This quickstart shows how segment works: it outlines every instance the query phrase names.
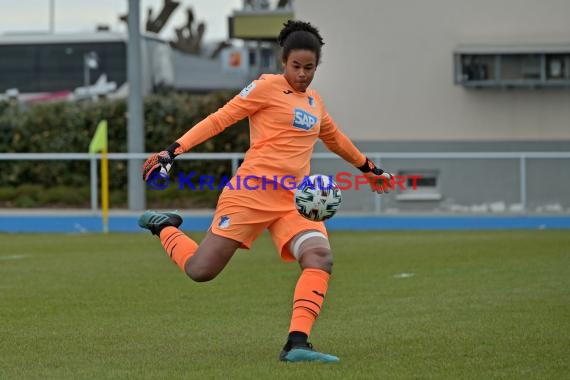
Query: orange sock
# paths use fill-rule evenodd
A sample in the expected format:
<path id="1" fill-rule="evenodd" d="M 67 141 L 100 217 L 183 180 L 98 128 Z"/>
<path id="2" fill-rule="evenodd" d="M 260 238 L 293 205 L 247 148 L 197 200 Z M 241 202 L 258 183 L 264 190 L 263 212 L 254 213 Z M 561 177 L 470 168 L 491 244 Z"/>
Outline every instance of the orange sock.
<path id="1" fill-rule="evenodd" d="M 303 270 L 295 288 L 293 306 L 293 312 L 289 332 L 296 331 L 304 333 L 309 336 L 313 325 L 320 312 L 328 286 L 330 275 L 326 272 L 319 269 L 310 268 Z"/>
<path id="2" fill-rule="evenodd" d="M 199 245 L 191 239 L 176 227 L 169 226 L 162 229 L 160 233 L 160 239 L 162 244 L 169 256 L 176 264 L 180 268 L 185 272 L 185 264 L 189 257 L 191 257 L 196 251 Z"/>

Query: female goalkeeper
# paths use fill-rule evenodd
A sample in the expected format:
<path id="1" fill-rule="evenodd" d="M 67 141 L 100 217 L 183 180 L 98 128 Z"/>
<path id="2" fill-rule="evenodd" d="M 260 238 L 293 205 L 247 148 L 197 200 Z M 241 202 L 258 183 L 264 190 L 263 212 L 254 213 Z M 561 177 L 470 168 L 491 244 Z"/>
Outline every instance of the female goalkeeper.
<path id="1" fill-rule="evenodd" d="M 293 295 L 293 307 L 288 339 L 280 355 L 280 360 L 292 362 L 303 361 L 335 362 L 339 360 L 336 356 L 315 351 L 307 341 L 315 320 L 319 314 L 326 294 L 333 264 L 333 259 L 324 223 L 307 220 L 298 213 L 293 202 L 294 190 L 277 186 L 268 186 L 268 178 L 278 184 L 283 176 L 302 178 L 310 173 L 310 160 L 315 142 L 320 138 L 328 148 L 369 177 L 373 191 L 386 192 L 390 189 L 383 185 L 393 177 L 366 158 L 339 129 L 327 111 L 319 94 L 309 86 L 320 61 L 323 40 L 318 30 L 309 23 L 288 20 L 279 34 L 278 41 L 282 49 L 283 74 L 264 75 L 247 86 L 224 106 L 197 124 L 164 151 L 152 155 L 143 165 L 143 175 L 145 182 L 159 171 L 167 173 L 176 157 L 217 134 L 245 117 L 249 117 L 250 145 L 242 165 L 220 196 L 212 224 L 200 245 L 178 229 L 183 219 L 175 213 L 146 212 L 139 218 L 139 225 L 157 235 L 170 258 L 193 280 L 199 282 L 213 280 L 223 269 L 239 247 L 249 249 L 257 237 L 267 228 L 284 262 L 297 260 L 302 270 Z M 244 187 L 237 182 L 248 177 L 248 186 Z"/>

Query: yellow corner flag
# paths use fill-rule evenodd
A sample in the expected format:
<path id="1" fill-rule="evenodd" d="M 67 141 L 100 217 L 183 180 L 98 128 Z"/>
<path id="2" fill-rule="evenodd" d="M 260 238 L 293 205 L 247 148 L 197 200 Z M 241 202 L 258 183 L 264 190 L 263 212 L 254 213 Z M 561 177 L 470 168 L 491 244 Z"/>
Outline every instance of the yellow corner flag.
<path id="1" fill-rule="evenodd" d="M 89 148 L 89 153 L 95 153 L 103 151 L 107 151 L 108 142 L 107 133 L 107 120 L 103 120 L 99 122 L 94 135 L 90 143 Z"/>
<path id="2" fill-rule="evenodd" d="M 93 154 L 94 153 L 101 152 L 101 204 L 103 220 L 103 232 L 108 233 L 108 217 L 109 201 L 108 166 L 108 160 L 107 153 L 108 146 L 107 123 L 106 119 L 99 122 L 99 123 L 89 146 L 89 153 Z"/>

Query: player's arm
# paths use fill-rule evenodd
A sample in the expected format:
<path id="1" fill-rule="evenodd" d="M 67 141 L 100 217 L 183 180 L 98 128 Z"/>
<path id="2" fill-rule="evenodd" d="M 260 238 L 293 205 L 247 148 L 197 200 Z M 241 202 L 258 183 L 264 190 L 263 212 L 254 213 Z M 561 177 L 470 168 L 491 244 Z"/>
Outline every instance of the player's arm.
<path id="1" fill-rule="evenodd" d="M 369 179 L 372 190 L 380 194 L 387 193 L 391 190 L 391 185 L 390 181 L 393 179 L 393 175 L 376 166 L 374 162 L 366 157 L 338 127 L 329 114 L 325 110 L 321 123 L 320 133 L 319 137 L 328 149 L 338 155 L 346 161 L 357 168 Z"/>
<path id="2" fill-rule="evenodd" d="M 237 95 L 222 107 L 195 125 L 162 152 L 152 154 L 146 161 L 143 166 L 143 179 L 146 183 L 153 173 L 160 172 L 167 174 L 169 171 L 175 158 L 179 155 L 198 145 L 221 132 L 238 121 L 258 111 L 266 103 L 266 95 L 269 85 L 263 80 L 256 80 L 246 87 Z"/>

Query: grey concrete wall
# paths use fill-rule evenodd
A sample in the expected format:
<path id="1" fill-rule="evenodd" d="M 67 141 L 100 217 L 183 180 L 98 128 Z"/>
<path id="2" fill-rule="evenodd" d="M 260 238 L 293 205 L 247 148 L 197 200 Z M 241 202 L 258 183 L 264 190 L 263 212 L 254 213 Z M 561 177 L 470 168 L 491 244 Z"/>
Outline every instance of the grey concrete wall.
<path id="1" fill-rule="evenodd" d="M 408 0 L 404 1 L 370 0 L 346 1 L 313 0 L 295 2 L 295 13 L 298 19 L 310 21 L 320 28 L 325 40 L 322 63 L 318 68 L 313 86 L 320 91 L 332 115 L 352 138 L 363 140 L 512 140 L 516 141 L 561 139 L 570 140 L 570 89 L 466 89 L 453 83 L 453 51 L 458 45 L 473 43 L 496 44 L 531 44 L 570 43 L 570 0 L 477 0 Z"/>

